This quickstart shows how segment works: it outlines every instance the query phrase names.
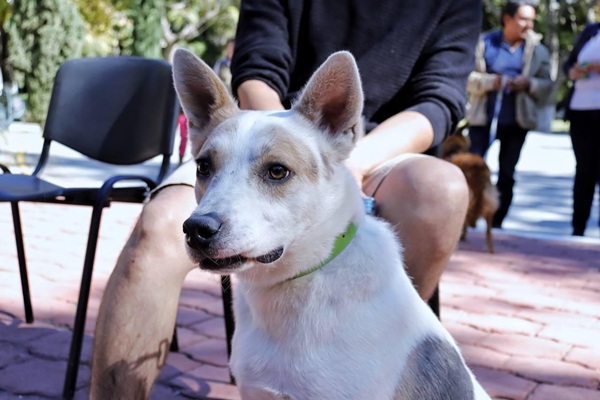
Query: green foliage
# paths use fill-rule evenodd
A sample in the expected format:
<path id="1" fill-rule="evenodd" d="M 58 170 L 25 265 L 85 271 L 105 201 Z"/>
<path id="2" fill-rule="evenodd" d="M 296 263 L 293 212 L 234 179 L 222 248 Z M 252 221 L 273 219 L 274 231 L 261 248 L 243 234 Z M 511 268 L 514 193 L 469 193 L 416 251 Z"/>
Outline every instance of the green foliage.
<path id="1" fill-rule="evenodd" d="M 132 0 L 74 0 L 85 23 L 85 36 L 82 51 L 82 56 L 104 56 L 124 54 L 131 51 L 133 40 L 133 21 L 129 16 L 130 12 L 129 9 L 132 5 Z"/>
<path id="2" fill-rule="evenodd" d="M 210 64 L 215 62 L 222 54 L 225 43 L 230 38 L 234 37 L 239 13 L 239 0 L 189 0 L 184 2 L 177 0 L 166 0 L 166 13 L 163 18 L 168 22 L 163 25 L 163 58 L 170 59 L 175 47 L 185 47 L 193 51 Z"/>
<path id="3" fill-rule="evenodd" d="M 213 63 L 222 55 L 226 41 L 234 36 L 239 12 L 239 0 L 76 0 L 86 22 L 87 33 L 83 50 L 83 55 L 108 55 L 112 54 L 129 55 L 133 54 L 170 59 L 174 48 L 185 47 L 202 57 L 209 63 Z"/>
<path id="4" fill-rule="evenodd" d="M 137 55 L 152 58 L 162 58 L 161 47 L 161 39 L 162 35 L 161 28 L 161 17 L 164 13 L 164 4 L 163 0 L 132 0 L 129 14 L 133 24 L 133 39 L 130 47 L 126 48 L 125 54 Z"/>
<path id="5" fill-rule="evenodd" d="M 43 123 L 45 120 L 55 74 L 61 64 L 67 60 L 80 55 L 84 31 L 84 25 L 76 6 L 69 0 L 14 0 L 12 14 L 8 24 L 8 32 L 10 36 L 8 61 L 12 68 L 16 79 L 19 85 L 27 94 L 27 113 L 25 119 L 32 121 Z"/>
<path id="6" fill-rule="evenodd" d="M 74 0 L 77 7 L 85 24 L 86 32 L 90 35 L 102 35 L 113 27 L 113 18 L 115 10 L 115 6 L 111 0 Z"/>
<path id="7" fill-rule="evenodd" d="M 8 45 L 8 35 L 6 31 L 6 24 L 10 15 L 12 11 L 12 6 L 8 1 L 4 1 L 0 0 L 0 66 L 2 74 L 2 77 L 4 80 L 9 79 L 7 71 Z"/>

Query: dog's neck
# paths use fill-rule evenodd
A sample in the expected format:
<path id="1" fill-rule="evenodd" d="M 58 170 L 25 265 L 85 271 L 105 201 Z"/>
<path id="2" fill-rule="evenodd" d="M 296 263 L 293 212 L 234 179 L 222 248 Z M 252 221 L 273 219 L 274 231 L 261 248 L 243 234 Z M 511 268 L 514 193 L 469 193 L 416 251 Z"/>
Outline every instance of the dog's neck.
<path id="1" fill-rule="evenodd" d="M 294 280 L 305 276 L 310 274 L 318 270 L 329 263 L 343 251 L 349 244 L 355 236 L 358 229 L 358 227 L 354 222 L 350 222 L 347 227 L 345 231 L 337 237 L 335 241 L 331 252 L 329 256 L 324 260 L 318 264 L 312 267 L 300 272 L 294 276 L 288 279 L 288 281 Z"/>

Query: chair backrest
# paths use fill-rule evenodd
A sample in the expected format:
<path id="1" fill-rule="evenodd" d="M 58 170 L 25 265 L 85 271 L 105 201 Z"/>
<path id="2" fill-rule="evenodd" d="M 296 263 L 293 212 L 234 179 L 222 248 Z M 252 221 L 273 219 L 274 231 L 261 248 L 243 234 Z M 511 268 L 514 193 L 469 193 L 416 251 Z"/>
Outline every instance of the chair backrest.
<path id="1" fill-rule="evenodd" d="M 119 56 L 75 59 L 65 62 L 57 72 L 43 135 L 46 140 L 54 140 L 92 159 L 115 165 L 131 165 L 143 162 L 161 154 L 169 159 L 173 152 L 174 138 L 179 110 L 179 105 L 172 81 L 171 67 L 168 61 L 138 57 Z"/>

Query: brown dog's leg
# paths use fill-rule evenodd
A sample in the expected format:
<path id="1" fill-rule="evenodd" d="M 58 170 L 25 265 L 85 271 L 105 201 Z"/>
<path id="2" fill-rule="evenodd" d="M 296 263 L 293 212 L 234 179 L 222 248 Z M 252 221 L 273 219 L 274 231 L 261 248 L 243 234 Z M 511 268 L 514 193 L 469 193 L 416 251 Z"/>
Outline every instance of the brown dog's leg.
<path id="1" fill-rule="evenodd" d="M 486 219 L 487 228 L 486 229 L 486 239 L 488 252 L 493 254 L 495 251 L 492 235 L 491 229 L 492 223 L 492 216 L 487 216 Z"/>
<path id="2" fill-rule="evenodd" d="M 499 197 L 498 192 L 495 186 L 488 182 L 484 191 L 483 196 L 483 209 L 482 213 L 486 221 L 487 226 L 486 230 L 486 234 L 487 248 L 490 253 L 495 253 L 495 249 L 491 232 L 493 217 L 499 206 Z"/>

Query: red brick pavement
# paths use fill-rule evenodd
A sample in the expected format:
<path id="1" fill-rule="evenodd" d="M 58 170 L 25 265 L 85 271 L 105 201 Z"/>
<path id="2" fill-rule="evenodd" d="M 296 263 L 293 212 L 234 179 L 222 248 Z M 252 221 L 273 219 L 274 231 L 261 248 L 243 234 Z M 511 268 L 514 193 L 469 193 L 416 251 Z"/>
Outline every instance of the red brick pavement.
<path id="1" fill-rule="evenodd" d="M 600 247 L 597 243 L 554 241 L 517 237 L 496 232 L 497 255 L 486 254 L 481 234 L 472 231 L 468 242 L 460 244 L 441 283 L 442 319 L 461 347 L 464 355 L 483 385 L 495 399 L 528 400 L 600 400 Z M 21 203 L 33 304 L 36 322 L 30 325 L 23 322 L 23 309 L 9 205 L 0 203 L 0 399 L 47 399 L 60 397 L 69 344 L 90 213 L 88 208 Z M 238 399 L 236 388 L 229 385 L 219 285 L 219 280 L 200 271 L 193 271 L 185 282 L 178 318 L 178 328 L 181 351 L 170 355 L 153 393 L 152 399 Z M 115 204 L 105 211 L 94 276 L 77 398 L 86 399 L 89 380 L 89 364 L 93 328 L 103 289 L 118 254 L 140 210 L 140 205 Z"/>

